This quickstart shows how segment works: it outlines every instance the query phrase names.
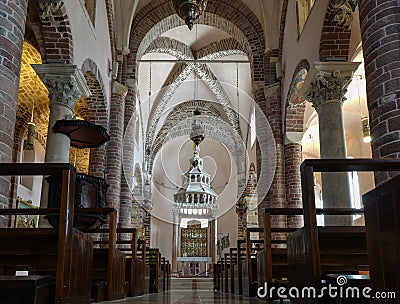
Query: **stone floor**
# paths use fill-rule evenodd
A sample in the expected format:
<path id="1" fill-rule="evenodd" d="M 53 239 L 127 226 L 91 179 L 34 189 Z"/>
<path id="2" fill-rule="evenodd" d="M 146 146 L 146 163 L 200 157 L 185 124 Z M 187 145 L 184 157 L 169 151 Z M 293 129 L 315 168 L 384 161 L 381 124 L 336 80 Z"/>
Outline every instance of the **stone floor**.
<path id="1" fill-rule="evenodd" d="M 122 300 L 109 302 L 101 302 L 104 303 L 121 303 L 125 304 L 136 303 L 174 303 L 179 304 L 202 303 L 217 303 L 221 304 L 226 303 L 239 303 L 243 304 L 254 303 L 266 303 L 266 301 L 257 300 L 257 298 L 251 298 L 240 296 L 231 295 L 226 293 L 209 291 L 203 290 L 199 291 L 187 290 L 173 290 L 171 291 L 131 298 L 127 298 Z"/>

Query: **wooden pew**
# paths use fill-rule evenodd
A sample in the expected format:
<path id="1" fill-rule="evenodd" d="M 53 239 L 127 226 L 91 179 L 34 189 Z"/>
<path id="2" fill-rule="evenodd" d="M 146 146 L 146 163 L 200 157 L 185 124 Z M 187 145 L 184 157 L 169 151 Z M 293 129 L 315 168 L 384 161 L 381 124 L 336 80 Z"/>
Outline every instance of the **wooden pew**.
<path id="1" fill-rule="evenodd" d="M 150 249 L 146 249 L 146 262 L 150 267 L 150 287 L 149 292 L 152 293 L 157 293 L 163 291 L 163 280 L 164 272 L 161 268 L 161 261 L 162 259 L 161 254 L 158 248 L 148 248 Z"/>
<path id="2" fill-rule="evenodd" d="M 286 216 L 291 215 L 303 215 L 303 208 L 266 208 L 264 211 L 263 236 L 264 234 L 264 249 L 258 253 L 257 260 L 257 267 L 258 287 L 262 287 L 266 281 L 268 286 L 285 284 L 285 278 L 287 281 L 288 275 L 287 250 L 287 238 L 286 240 L 287 233 L 293 232 L 297 230 L 297 228 L 278 227 L 271 227 L 271 216 L 276 215 L 282 215 Z M 283 235 L 284 233 L 284 239 L 277 239 L 272 236 L 276 233 Z"/>
<path id="3" fill-rule="evenodd" d="M 141 294 L 148 294 L 150 290 L 150 267 L 147 263 L 146 261 L 147 251 L 146 244 L 145 240 L 140 240 L 139 243 L 138 241 L 139 245 L 137 252 L 137 269 L 140 268 L 142 273 L 141 280 Z"/>
<path id="4" fill-rule="evenodd" d="M 230 273 L 229 292 L 234 293 L 235 293 L 235 280 L 237 275 L 238 275 L 237 271 L 235 271 L 235 267 L 237 264 L 237 248 L 229 248 L 229 269 Z"/>
<path id="5" fill-rule="evenodd" d="M 61 196 L 61 209 L 0 209 L 0 216 L 13 215 L 60 215 L 59 228 L 0 228 L 0 267 L 3 272 L 8 272 L 16 270 L 31 270 L 39 273 L 44 272 L 54 274 L 55 280 L 54 303 L 61 303 L 73 302 L 78 303 L 90 303 L 90 292 L 91 286 L 90 271 L 92 263 L 92 254 L 93 244 L 92 239 L 81 232 L 73 228 L 75 187 L 75 170 L 70 164 L 0 164 L 0 176 L 36 175 L 48 175 L 61 176 L 62 181 Z"/>
<path id="6" fill-rule="evenodd" d="M 213 265 L 213 274 L 214 290 L 217 291 L 221 291 L 221 284 L 222 268 L 223 264 L 222 260 L 218 260 L 216 264 Z"/>
<path id="7" fill-rule="evenodd" d="M 242 265 L 243 261 L 246 257 L 246 240 L 237 240 L 237 253 L 236 258 L 237 256 L 236 265 L 233 267 L 235 268 L 234 272 L 235 274 L 234 289 L 234 293 L 239 295 L 243 295 L 243 282 Z"/>
<path id="8" fill-rule="evenodd" d="M 116 219 L 116 210 L 114 209 L 109 215 L 109 219 L 108 228 L 86 229 L 81 230 L 87 233 L 100 233 L 108 235 L 108 241 L 104 242 L 98 242 L 108 246 L 106 247 L 93 248 L 93 263 L 92 276 L 94 281 L 103 282 L 107 285 L 105 296 L 104 298 L 109 301 L 120 299 L 126 297 L 125 289 L 126 254 L 116 247 L 117 236 Z"/>
<path id="9" fill-rule="evenodd" d="M 170 290 L 171 279 L 170 274 L 171 276 L 171 266 L 169 261 L 164 257 L 161 258 L 162 262 L 161 265 L 161 269 L 163 272 L 163 291 L 167 291 Z"/>
<path id="10" fill-rule="evenodd" d="M 263 250 L 263 240 L 255 240 L 251 239 L 251 233 L 258 233 L 263 232 L 263 228 L 257 227 L 252 228 L 247 228 L 246 233 L 246 259 L 242 263 L 242 270 L 243 278 L 242 276 L 243 288 L 243 295 L 250 297 L 256 296 L 258 286 L 257 277 L 257 253 Z"/>
<path id="11" fill-rule="evenodd" d="M 367 193 L 363 195 L 363 202 L 365 210 L 365 220 L 367 232 L 368 256 L 370 267 L 371 286 L 374 291 L 386 291 L 395 292 L 398 296 L 400 293 L 400 276 L 399 278 L 400 262 L 399 258 L 400 254 L 400 174 Z M 399 299 L 386 299 L 385 303 L 397 303 Z"/>
<path id="12" fill-rule="evenodd" d="M 317 213 L 315 206 L 313 172 L 374 171 L 400 171 L 400 160 L 374 159 L 320 159 L 318 160 L 305 160 L 301 166 L 304 219 L 304 227 L 295 232 L 288 235 L 288 247 L 289 281 L 292 286 L 321 286 L 321 280 L 328 273 L 356 273 L 360 270 L 368 270 L 368 264 L 365 227 L 317 227 L 316 217 Z M 364 210 L 344 209 L 335 209 L 324 209 L 323 214 L 328 215 L 345 215 L 360 214 Z"/>

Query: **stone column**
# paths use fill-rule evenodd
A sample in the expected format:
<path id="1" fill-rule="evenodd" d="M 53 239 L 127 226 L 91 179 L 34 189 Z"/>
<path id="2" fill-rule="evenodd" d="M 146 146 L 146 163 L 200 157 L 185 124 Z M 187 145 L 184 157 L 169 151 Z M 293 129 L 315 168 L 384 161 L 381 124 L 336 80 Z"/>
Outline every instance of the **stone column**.
<path id="1" fill-rule="evenodd" d="M 364 59 L 367 87 L 367 95 L 372 143 L 372 153 L 374 158 L 400 158 L 400 84 L 398 74 L 398 70 L 400 63 L 400 37 L 398 29 L 400 10 L 400 2 L 395 0 L 364 0 L 358 2 Z M 399 172 L 389 174 L 386 172 L 375 172 L 375 182 L 378 184 L 383 182 Z"/>
<path id="2" fill-rule="evenodd" d="M 315 62 L 315 65 L 307 76 L 301 90 L 307 100 L 311 101 L 318 114 L 319 124 L 320 154 L 322 158 L 337 158 L 342 159 L 347 157 L 342 107 L 345 99 L 344 96 L 347 91 L 347 87 L 351 80 L 354 72 L 360 63 L 348 62 Z M 343 173 L 322 173 L 322 190 L 323 206 L 327 208 L 351 208 L 350 187 L 348 172 Z M 330 226 L 337 225 L 341 226 L 352 225 L 352 216 L 325 216 L 325 225 Z"/>
<path id="3" fill-rule="evenodd" d="M 124 109 L 125 101 L 128 91 L 127 87 L 115 81 L 114 80 L 112 91 L 110 111 L 109 133 L 110 137 L 108 144 L 106 174 L 107 178 L 106 179 L 109 186 L 107 193 L 108 206 L 118 209 L 118 219 L 120 216 L 120 203 L 121 181 L 122 160 L 123 148 L 124 115 Z"/>
<path id="4" fill-rule="evenodd" d="M 69 163 L 70 141 L 69 137 L 65 134 L 54 132 L 53 127 L 57 120 L 67 119 L 71 119 L 77 98 L 90 96 L 90 91 L 86 84 L 86 80 L 76 65 L 62 64 L 33 64 L 32 67 L 46 86 L 49 92 L 50 105 L 49 106 L 50 110 L 45 158 L 45 163 Z M 48 205 L 48 184 L 44 179 L 42 185 L 41 207 L 45 209 Z"/>
<path id="5" fill-rule="evenodd" d="M 66 119 L 71 119 L 72 117 L 75 105 L 77 99 L 90 96 L 90 91 L 86 84 L 86 80 L 76 65 L 60 64 L 33 64 L 32 66 L 43 82 L 49 91 L 50 106 L 50 110 L 46 148 L 45 162 L 50 163 L 69 163 L 70 140 L 67 135 L 60 133 L 54 132 L 52 128 L 57 120 Z"/>
<path id="6" fill-rule="evenodd" d="M 303 136 L 304 132 L 287 132 L 286 135 L 284 150 L 285 160 L 285 186 L 287 206 L 289 208 L 302 208 L 302 195 L 301 180 L 300 167 L 302 160 L 302 151 L 301 140 Z M 299 228 L 303 226 L 302 216 L 287 216 L 287 226 L 290 228 Z"/>
<path id="7" fill-rule="evenodd" d="M 22 48 L 24 37 L 28 0 L 19 0 L 17 5 L 14 1 L 0 1 L 0 12 L 2 12 L 2 17 L 0 20 L 0 108 L 2 109 L 0 113 L 0 133 L 1 137 L 0 154 L 0 162 L 7 163 L 12 162 L 12 151 L 14 143 L 14 134 L 19 85 L 20 79 L 20 70 L 21 64 Z M 8 202 L 8 198 L 10 194 L 10 177 L 0 176 L 0 208 L 9 208 Z M 3 222 L 3 217 L 0 217 L 0 227 L 6 226 L 6 221 Z"/>
<path id="8" fill-rule="evenodd" d="M 173 233 L 172 241 L 173 239 L 172 246 L 172 273 L 177 273 L 178 271 L 177 259 L 179 251 L 179 215 L 178 211 L 174 211 L 173 214 L 173 228 L 172 235 Z"/>

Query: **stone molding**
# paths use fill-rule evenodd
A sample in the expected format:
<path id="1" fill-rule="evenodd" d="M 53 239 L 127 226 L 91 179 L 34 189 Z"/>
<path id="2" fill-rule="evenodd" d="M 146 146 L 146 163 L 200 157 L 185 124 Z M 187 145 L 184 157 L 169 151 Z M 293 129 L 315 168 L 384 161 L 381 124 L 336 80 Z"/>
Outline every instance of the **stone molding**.
<path id="1" fill-rule="evenodd" d="M 290 144 L 294 143 L 297 144 L 301 144 L 303 137 L 305 132 L 286 132 L 285 137 L 285 146 L 286 144 Z"/>
<path id="2" fill-rule="evenodd" d="M 313 104 L 313 107 L 317 109 L 321 104 L 330 101 L 344 102 L 345 98 L 344 95 L 346 94 L 348 86 L 352 79 L 354 71 L 356 70 L 360 63 L 358 62 L 314 62 L 314 66 L 307 75 L 302 87 L 301 87 L 300 92 L 305 98 Z"/>
<path id="3" fill-rule="evenodd" d="M 128 87 L 127 87 L 116 81 L 113 82 L 112 92 L 113 94 L 117 94 L 122 96 L 124 99 L 127 95 L 128 93 Z"/>

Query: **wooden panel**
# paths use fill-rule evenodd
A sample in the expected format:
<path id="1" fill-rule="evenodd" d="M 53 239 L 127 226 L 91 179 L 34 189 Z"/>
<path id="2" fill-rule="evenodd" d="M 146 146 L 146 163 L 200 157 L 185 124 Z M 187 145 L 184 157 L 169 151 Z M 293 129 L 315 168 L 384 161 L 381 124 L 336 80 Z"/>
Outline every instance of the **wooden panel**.
<path id="1" fill-rule="evenodd" d="M 363 200 L 365 211 L 365 218 L 367 233 L 368 252 L 370 268 L 371 284 L 373 289 L 378 290 L 392 291 L 399 294 L 400 290 L 400 260 L 399 262 L 400 251 L 400 176 L 398 175 L 363 196 Z M 384 303 L 396 303 L 396 301 L 388 301 Z"/>

